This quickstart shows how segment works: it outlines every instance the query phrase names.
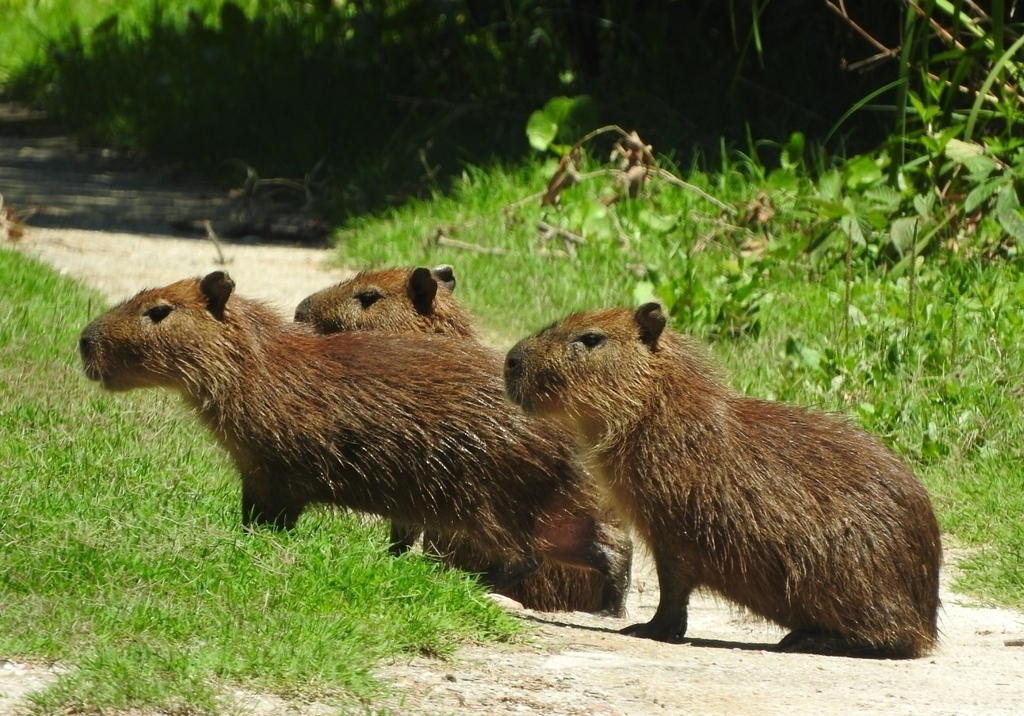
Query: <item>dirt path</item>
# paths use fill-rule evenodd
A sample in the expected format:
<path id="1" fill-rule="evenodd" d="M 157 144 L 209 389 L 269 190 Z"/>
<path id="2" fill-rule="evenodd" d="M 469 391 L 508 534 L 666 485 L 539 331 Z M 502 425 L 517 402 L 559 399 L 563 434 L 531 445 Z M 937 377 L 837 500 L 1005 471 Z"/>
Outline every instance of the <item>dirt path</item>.
<path id="1" fill-rule="evenodd" d="M 767 650 L 782 633 L 709 598 L 694 599 L 690 617 L 691 645 L 670 646 L 623 637 L 614 632 L 629 622 L 650 618 L 657 601 L 657 585 L 649 560 L 641 555 L 636 564 L 627 622 L 575 614 L 520 613 L 534 628 L 528 645 L 465 646 L 451 662 L 418 658 L 382 666 L 381 676 L 396 685 L 395 712 L 415 714 L 609 714 L 625 716 L 656 714 L 778 714 L 789 716 L 873 714 L 988 715 L 1024 713 L 1024 647 L 1024 614 L 980 606 L 948 590 L 950 566 L 944 571 L 941 648 L 931 657 L 912 661 L 871 661 L 773 653 Z M 345 272 L 324 265 L 331 254 L 324 249 L 226 243 L 220 251 L 208 240 L 169 235 L 171 224 L 187 217 L 210 216 L 223 204 L 214 194 L 173 186 L 135 170 L 103 165 L 103 154 L 81 155 L 66 143 L 0 137 L 0 190 L 8 204 L 23 212 L 31 208 L 48 228 L 29 228 L 15 247 L 98 289 L 113 302 L 142 289 L 222 267 L 232 273 L 242 293 L 271 300 L 287 314 L 303 296 L 338 280 Z M 12 714 L 28 690 L 42 688 L 56 677 L 49 669 L 4 661 L 0 654 L 0 714 Z M 246 697 L 244 709 L 251 713 L 325 713 L 320 706 Z M 127 228 L 115 211 L 105 218 L 90 205 L 108 206 L 107 200 L 131 214 Z"/>

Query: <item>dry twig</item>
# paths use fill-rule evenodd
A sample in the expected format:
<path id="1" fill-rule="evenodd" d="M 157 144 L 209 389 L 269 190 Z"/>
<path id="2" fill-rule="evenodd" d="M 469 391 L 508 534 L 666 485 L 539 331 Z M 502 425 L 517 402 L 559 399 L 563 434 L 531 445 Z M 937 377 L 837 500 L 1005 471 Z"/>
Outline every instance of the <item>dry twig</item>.
<path id="1" fill-rule="evenodd" d="M 228 262 L 223 252 L 221 243 L 212 226 L 211 222 L 208 220 L 203 220 L 203 226 L 204 226 L 207 238 L 213 243 L 216 249 L 218 257 L 216 263 L 219 265 L 226 265 Z"/>
<path id="2" fill-rule="evenodd" d="M 487 247 L 474 244 L 453 239 L 444 234 L 445 233 L 439 228 L 434 238 L 436 245 L 483 254 L 494 255 L 508 255 L 508 251 L 499 247 Z"/>

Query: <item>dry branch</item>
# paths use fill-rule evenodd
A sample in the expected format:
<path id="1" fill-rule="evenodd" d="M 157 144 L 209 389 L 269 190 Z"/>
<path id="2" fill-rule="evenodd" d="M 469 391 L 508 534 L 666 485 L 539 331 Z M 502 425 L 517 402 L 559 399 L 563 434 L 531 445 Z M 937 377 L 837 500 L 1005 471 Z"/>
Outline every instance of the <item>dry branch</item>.
<path id="1" fill-rule="evenodd" d="M 435 242 L 441 246 L 483 254 L 492 255 L 508 255 L 508 251 L 499 247 L 486 247 L 453 239 L 447 236 L 439 229 L 435 236 Z"/>

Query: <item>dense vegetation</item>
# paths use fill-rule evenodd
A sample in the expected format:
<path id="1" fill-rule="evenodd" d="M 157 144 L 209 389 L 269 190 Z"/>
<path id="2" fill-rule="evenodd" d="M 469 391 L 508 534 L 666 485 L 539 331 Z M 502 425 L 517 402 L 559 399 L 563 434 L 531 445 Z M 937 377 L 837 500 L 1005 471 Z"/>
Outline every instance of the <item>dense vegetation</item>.
<path id="1" fill-rule="evenodd" d="M 522 128 L 529 114 L 555 95 L 589 95 L 595 123 L 616 122 L 637 130 L 663 152 L 688 163 L 691 155 L 719 156 L 719 141 L 744 148 L 757 161 L 776 161 L 751 143 L 754 138 L 782 139 L 797 131 L 832 154 L 871 149 L 889 134 L 898 119 L 899 41 L 906 28 L 928 26 L 900 0 L 862 0 L 851 4 L 852 18 L 844 19 L 823 0 L 794 0 L 788 3 L 651 0 L 623 3 L 606 0 L 409 0 L 330 2 L 287 0 L 175 0 L 171 2 L 0 0 L 10 20 L 0 25 L 0 42 L 6 48 L 0 75 L 11 95 L 41 104 L 89 140 L 116 143 L 153 155 L 182 159 L 238 182 L 245 176 L 244 163 L 260 176 L 301 178 L 347 211 L 360 211 L 409 196 L 425 196 L 469 164 L 520 158 L 526 149 Z M 917 41 L 905 45 L 915 58 L 924 58 L 934 42 Z M 956 39 L 970 42 L 968 26 L 951 22 Z M 841 121 L 852 106 L 867 98 L 866 106 L 851 121 Z M 942 23 L 951 24 L 948 14 L 932 9 Z M 928 1 L 920 6 L 935 9 L 946 3 Z"/>

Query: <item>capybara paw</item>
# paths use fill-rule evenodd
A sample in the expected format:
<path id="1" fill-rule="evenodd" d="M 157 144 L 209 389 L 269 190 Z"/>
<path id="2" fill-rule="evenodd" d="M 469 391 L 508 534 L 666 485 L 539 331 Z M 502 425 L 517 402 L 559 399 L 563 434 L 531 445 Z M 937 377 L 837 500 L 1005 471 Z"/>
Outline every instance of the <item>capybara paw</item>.
<path id="1" fill-rule="evenodd" d="M 600 617 L 615 618 L 624 618 L 626 615 L 625 605 L 614 604 L 602 607 L 602 608 L 595 612 L 595 615 Z"/>
<path id="2" fill-rule="evenodd" d="M 621 630 L 620 633 L 625 635 L 659 641 L 669 643 L 683 643 L 685 635 L 685 627 L 681 628 L 677 627 L 668 627 L 653 620 L 650 622 L 632 625 Z"/>
<path id="3" fill-rule="evenodd" d="M 388 551 L 393 556 L 399 556 L 405 553 L 411 549 L 420 535 L 422 530 L 417 527 L 407 527 L 392 523 L 390 530 L 390 541 Z"/>

